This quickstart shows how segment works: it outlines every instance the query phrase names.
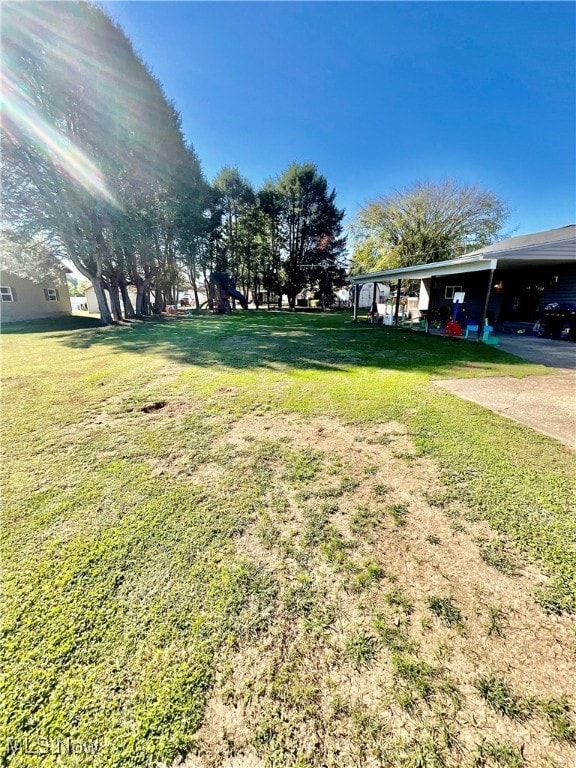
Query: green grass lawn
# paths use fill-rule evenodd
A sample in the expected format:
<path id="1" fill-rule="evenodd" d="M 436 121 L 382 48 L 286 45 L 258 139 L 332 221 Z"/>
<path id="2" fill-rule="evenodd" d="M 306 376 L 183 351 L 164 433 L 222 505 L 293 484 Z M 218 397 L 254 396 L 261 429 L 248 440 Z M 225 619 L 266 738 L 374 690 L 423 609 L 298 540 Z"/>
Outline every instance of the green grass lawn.
<path id="1" fill-rule="evenodd" d="M 445 632 L 457 650 L 477 618 L 460 616 L 459 594 L 404 597 L 410 590 L 380 557 L 379 524 L 402 544 L 411 531 L 410 498 L 388 495 L 391 467 L 405 467 L 407 484 L 413 467 L 433 467 L 438 486 L 427 494 L 430 512 L 441 515 L 455 541 L 465 528 L 489 524 L 476 548 L 496 579 L 515 579 L 510 561 L 544 575 L 528 599 L 548 620 L 566 622 L 576 610 L 576 528 L 573 498 L 574 454 L 558 443 L 432 386 L 437 378 L 542 374 L 546 370 L 483 345 L 352 323 L 348 314 L 308 315 L 259 312 L 160 320 L 103 329 L 81 319 L 7 327 L 3 336 L 2 384 L 4 517 L 2 526 L 4 699 L 2 765 L 32 768 L 39 766 L 166 766 L 191 750 L 210 767 L 243 752 L 232 734 L 211 736 L 205 709 L 216 694 L 243 702 L 249 727 L 243 743 L 263 765 L 292 766 L 522 766 L 520 747 L 478 732 L 476 742 L 456 749 L 446 728 L 454 727 L 456 694 L 448 696 L 450 664 L 428 658 L 423 633 Z M 371 715 L 330 685 L 336 669 L 362 676 L 379 658 L 403 697 L 393 703 L 409 725 L 406 738 L 387 734 L 376 705 Z M 554 690 L 530 706 L 537 723 L 554 722 L 561 756 L 576 737 L 571 706 Z M 321 438 L 334 424 L 370 447 L 374 461 L 352 462 L 352 447 L 337 453 L 322 448 Z M 234 658 L 251 659 L 255 670 L 261 657 L 271 662 L 259 676 L 234 684 Z M 326 748 L 321 731 L 337 721 L 343 727 L 348 758 Z M 351 629 L 337 623 L 344 612 L 366 615 L 382 602 L 372 627 Z M 321 683 L 301 665 L 306 654 L 327 660 Z M 440 552 L 446 535 L 431 531 L 425 547 Z M 316 723 L 317 742 L 304 739 L 305 722 Z M 492 633 L 503 612 L 490 605 Z M 320 437 L 302 436 L 312 423 Z M 461 685 L 475 697 L 473 679 Z M 443 616 L 457 616 L 449 627 Z"/>

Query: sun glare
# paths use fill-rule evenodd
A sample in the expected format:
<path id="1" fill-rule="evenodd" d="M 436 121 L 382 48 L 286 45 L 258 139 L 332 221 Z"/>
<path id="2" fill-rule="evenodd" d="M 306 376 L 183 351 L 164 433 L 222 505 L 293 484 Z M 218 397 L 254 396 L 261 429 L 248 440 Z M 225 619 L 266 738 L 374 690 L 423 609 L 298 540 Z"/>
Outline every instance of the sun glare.
<path id="1" fill-rule="evenodd" d="M 10 122 L 14 125 L 34 143 L 35 147 L 47 156 L 55 164 L 90 193 L 119 208 L 117 200 L 108 189 L 104 176 L 98 167 L 76 146 L 64 134 L 41 117 L 36 109 L 27 102 L 13 81 L 6 73 L 1 73 L 2 91 L 0 101 L 2 107 L 4 127 L 13 136 L 16 132 L 10 128 Z"/>
<path id="2" fill-rule="evenodd" d="M 121 206 L 109 188 L 104 174 L 80 147 L 57 126 L 49 122 L 38 110 L 24 88 L 22 78 L 17 65 L 13 66 L 12 62 L 3 60 L 0 75 L 0 103 L 2 111 L 2 125 L 7 134 L 19 142 L 23 137 L 32 144 L 35 150 L 40 152 L 70 178 L 80 185 L 88 192 L 98 198 L 116 207 Z M 29 20 L 23 17 L 23 23 Z"/>

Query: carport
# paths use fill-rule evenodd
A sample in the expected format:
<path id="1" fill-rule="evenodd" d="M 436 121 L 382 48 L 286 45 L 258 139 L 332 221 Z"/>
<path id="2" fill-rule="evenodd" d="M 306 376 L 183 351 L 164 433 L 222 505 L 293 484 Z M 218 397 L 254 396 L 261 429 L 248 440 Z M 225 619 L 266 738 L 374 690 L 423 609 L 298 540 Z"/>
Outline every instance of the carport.
<path id="1" fill-rule="evenodd" d="M 425 331 L 430 333 L 430 319 L 433 312 L 442 307 L 450 313 L 454 293 L 465 294 L 464 305 L 468 318 L 473 317 L 478 326 L 478 339 L 486 321 L 523 325 L 528 327 L 535 322 L 540 308 L 552 302 L 576 302 L 576 224 L 560 228 L 510 238 L 454 259 L 352 276 L 351 281 L 354 286 L 372 283 L 374 302 L 379 284 L 396 283 L 396 296 L 394 324 L 398 325 L 399 306 L 403 282 L 416 280 L 420 282 L 419 308 L 426 313 Z M 358 320 L 358 306 L 359 290 L 354 290 L 354 320 Z"/>

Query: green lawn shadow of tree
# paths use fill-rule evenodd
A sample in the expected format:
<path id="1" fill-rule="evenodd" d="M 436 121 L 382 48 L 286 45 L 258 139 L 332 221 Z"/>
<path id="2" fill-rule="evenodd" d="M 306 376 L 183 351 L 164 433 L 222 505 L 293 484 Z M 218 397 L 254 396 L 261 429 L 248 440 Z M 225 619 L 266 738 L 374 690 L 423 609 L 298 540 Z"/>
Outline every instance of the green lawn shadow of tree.
<path id="1" fill-rule="evenodd" d="M 505 372 L 520 375 L 548 370 L 505 352 L 478 343 L 423 334 L 412 331 L 351 322 L 350 316 L 341 314 L 311 315 L 262 311 L 221 316 L 205 314 L 186 317 L 163 317 L 116 326 L 79 329 L 73 332 L 50 334 L 64 345 L 79 349 L 104 346 L 133 354 L 154 351 L 173 362 L 194 366 L 220 366 L 239 370 L 260 369 L 312 370 L 330 372 L 347 372 L 362 367 L 425 373 L 432 377 L 494 375 L 494 366 L 512 367 L 518 370 Z"/>
<path id="2" fill-rule="evenodd" d="M 71 315 L 66 315 L 53 318 L 40 319 L 34 320 L 3 323 L 0 328 L 0 334 L 4 336 L 27 334 L 38 334 L 50 332 L 67 331 L 81 331 L 81 330 L 102 328 L 99 318 Z"/>

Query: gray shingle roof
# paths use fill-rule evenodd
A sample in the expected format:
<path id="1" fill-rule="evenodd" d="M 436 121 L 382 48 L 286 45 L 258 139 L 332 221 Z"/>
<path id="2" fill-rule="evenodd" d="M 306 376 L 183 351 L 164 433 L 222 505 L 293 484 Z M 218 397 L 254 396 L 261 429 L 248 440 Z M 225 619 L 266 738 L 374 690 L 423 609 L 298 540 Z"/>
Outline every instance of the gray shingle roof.
<path id="1" fill-rule="evenodd" d="M 496 267 L 526 267 L 556 263 L 576 263 L 576 224 L 560 228 L 509 238 L 450 260 L 393 269 L 353 276 L 350 282 L 357 283 L 403 279 L 419 279 L 436 275 L 460 274 L 484 270 Z"/>
<path id="2" fill-rule="evenodd" d="M 493 244 L 467 253 L 463 256 L 458 258 L 468 258 L 472 256 L 484 254 L 496 254 L 502 251 L 507 251 L 546 244 L 559 242 L 567 240 L 576 240 L 576 223 L 559 228 L 509 238 L 500 241 Z"/>

